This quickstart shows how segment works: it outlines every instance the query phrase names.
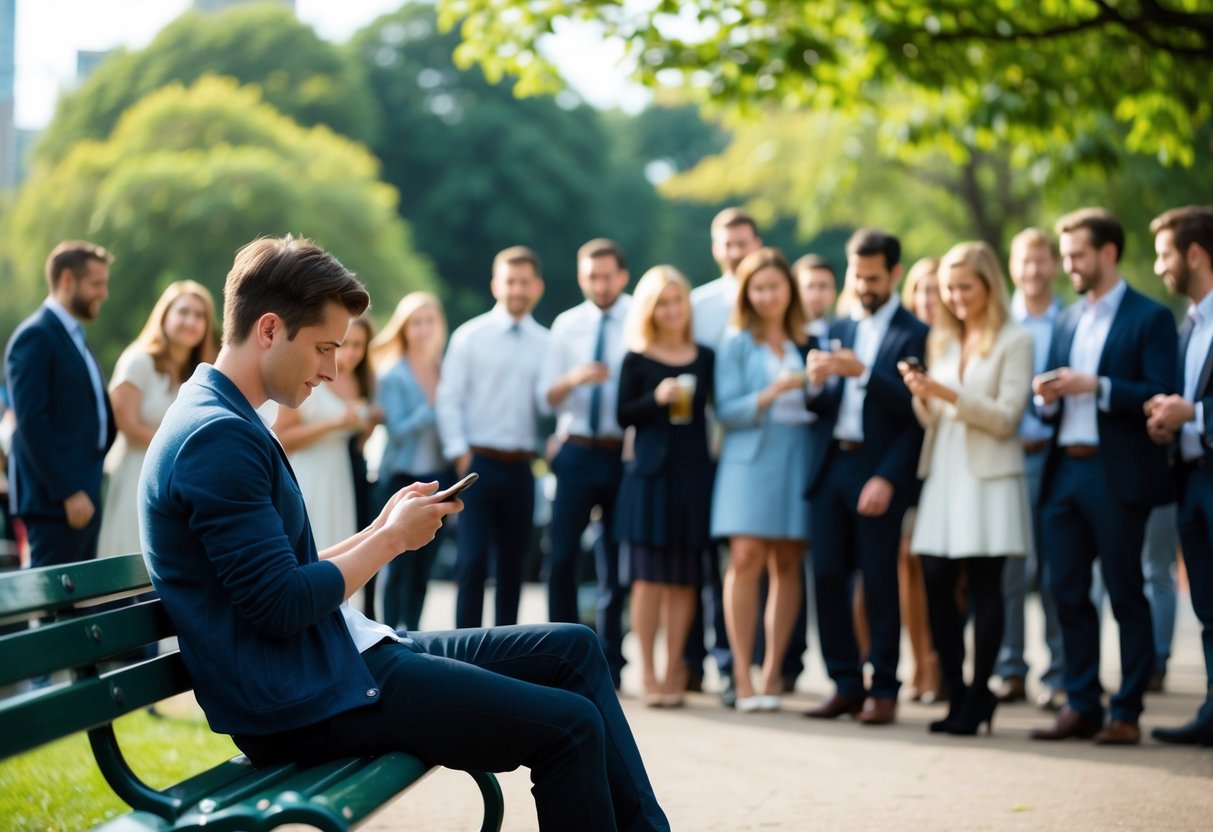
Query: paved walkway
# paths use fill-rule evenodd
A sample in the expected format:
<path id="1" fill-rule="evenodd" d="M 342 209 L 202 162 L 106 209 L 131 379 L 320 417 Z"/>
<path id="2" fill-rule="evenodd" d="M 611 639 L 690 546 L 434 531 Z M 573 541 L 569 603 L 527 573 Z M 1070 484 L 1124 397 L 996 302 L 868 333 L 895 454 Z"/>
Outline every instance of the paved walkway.
<path id="1" fill-rule="evenodd" d="M 995 716 L 993 736 L 973 738 L 935 737 L 926 733 L 926 722 L 939 717 L 943 708 L 902 703 L 897 725 L 870 729 L 848 720 L 826 723 L 803 719 L 798 712 L 830 693 L 814 635 L 810 635 L 809 666 L 796 695 L 785 699 L 785 713 L 746 716 L 723 708 L 712 694 L 691 697 L 686 708 L 674 711 L 647 709 L 634 696 L 640 681 L 632 666 L 624 670 L 625 707 L 657 792 L 675 830 L 931 830 L 1032 830 L 1213 830 L 1213 749 L 1170 747 L 1146 739 L 1139 748 L 1106 749 L 1078 741 L 1056 744 L 1029 741 L 1028 732 L 1049 719 L 1027 703 L 1001 708 Z M 381 811 L 365 828 L 378 832 L 413 828 L 432 832 L 479 829 L 476 788 L 465 775 L 442 770 Z M 1179 724 L 1192 716 L 1203 696 L 1204 671 L 1195 617 L 1185 596 L 1181 603 L 1167 693 L 1149 696 L 1142 727 Z M 537 825 L 526 770 L 500 775 L 506 801 L 505 830 L 534 830 Z M 449 584 L 435 583 L 427 600 L 426 628 L 449 627 L 453 616 L 453 591 Z M 1108 614 L 1105 621 L 1104 683 L 1110 689 L 1117 679 L 1116 636 Z M 540 623 L 546 612 L 542 586 L 526 586 L 521 620 Z M 1029 611 L 1029 644 L 1040 643 L 1041 616 L 1035 607 Z M 624 651 L 635 655 L 630 637 Z"/>

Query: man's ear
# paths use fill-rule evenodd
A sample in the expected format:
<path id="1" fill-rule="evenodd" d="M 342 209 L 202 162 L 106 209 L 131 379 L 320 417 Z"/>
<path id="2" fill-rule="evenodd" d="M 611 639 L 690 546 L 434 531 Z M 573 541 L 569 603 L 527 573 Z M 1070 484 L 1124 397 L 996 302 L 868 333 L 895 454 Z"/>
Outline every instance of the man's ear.
<path id="1" fill-rule="evenodd" d="M 265 313 L 256 322 L 254 328 L 254 335 L 257 340 L 258 345 L 267 348 L 272 344 L 274 338 L 284 327 L 282 319 L 274 313 Z"/>

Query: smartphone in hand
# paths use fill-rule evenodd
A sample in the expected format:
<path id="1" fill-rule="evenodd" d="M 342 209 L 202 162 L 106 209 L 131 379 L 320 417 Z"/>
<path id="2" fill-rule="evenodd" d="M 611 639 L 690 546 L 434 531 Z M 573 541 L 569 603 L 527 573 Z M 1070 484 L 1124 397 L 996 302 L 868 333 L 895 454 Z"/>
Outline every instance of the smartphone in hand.
<path id="1" fill-rule="evenodd" d="M 1039 384 L 1048 384 L 1059 380 L 1061 376 L 1061 369 L 1056 369 L 1039 374 L 1036 379 Z"/>
<path id="2" fill-rule="evenodd" d="M 476 482 L 480 478 L 477 472 L 471 472 L 451 487 L 434 495 L 436 501 L 440 502 L 453 501 L 464 490 Z"/>
<path id="3" fill-rule="evenodd" d="M 924 367 L 920 359 L 915 356 L 908 356 L 902 359 L 902 362 L 906 364 L 909 369 L 916 372 L 924 372 Z"/>

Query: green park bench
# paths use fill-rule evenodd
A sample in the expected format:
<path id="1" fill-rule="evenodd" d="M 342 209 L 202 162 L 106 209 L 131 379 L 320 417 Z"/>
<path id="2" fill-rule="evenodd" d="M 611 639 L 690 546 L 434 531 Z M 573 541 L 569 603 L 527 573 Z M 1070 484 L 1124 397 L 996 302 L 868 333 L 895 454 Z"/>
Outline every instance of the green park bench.
<path id="1" fill-rule="evenodd" d="M 69 681 L 0 697 L 0 760 L 78 732 L 87 732 L 96 763 L 108 784 L 134 811 L 97 828 L 105 832 L 147 832 L 151 830 L 189 830 L 258 832 L 289 823 L 309 825 L 326 832 L 350 829 L 432 771 L 435 766 L 398 751 L 374 757 L 341 759 L 314 766 L 285 765 L 257 768 L 241 755 L 166 789 L 156 790 L 140 780 L 126 763 L 111 724 L 116 718 L 192 689 L 191 679 L 177 650 L 125 664 L 114 659 L 176 635 L 159 599 L 137 601 L 125 606 L 97 606 L 99 602 L 139 596 L 151 590 L 144 559 L 136 554 L 66 565 L 0 573 L 0 655 L 0 690 L 14 690 L 20 681 L 68 671 Z M 503 817 L 503 800 L 498 782 L 491 773 L 471 772 L 484 802 L 483 830 L 500 830 Z M 42 619 L 41 626 L 27 628 L 27 621 Z"/>

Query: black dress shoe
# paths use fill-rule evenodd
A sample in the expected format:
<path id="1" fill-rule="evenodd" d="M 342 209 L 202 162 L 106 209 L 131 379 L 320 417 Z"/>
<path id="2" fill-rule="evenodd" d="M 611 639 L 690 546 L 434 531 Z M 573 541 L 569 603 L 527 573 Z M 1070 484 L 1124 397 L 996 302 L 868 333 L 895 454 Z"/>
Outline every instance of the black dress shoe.
<path id="1" fill-rule="evenodd" d="M 702 693 L 703 689 L 703 677 L 702 672 L 696 672 L 688 669 L 685 688 L 686 692 L 698 693 Z"/>
<path id="2" fill-rule="evenodd" d="M 1053 725 L 1047 728 L 1033 730 L 1030 735 L 1032 739 L 1048 741 L 1054 741 L 1072 738 L 1087 739 L 1095 737 L 1103 728 L 1101 719 L 1086 716 L 1067 705 L 1058 714 Z"/>
<path id="3" fill-rule="evenodd" d="M 805 717 L 817 719 L 834 719 L 845 714 L 849 714 L 853 717 L 857 716 L 863 708 L 863 700 L 847 698 L 836 693 L 829 700 L 816 707 L 804 712 Z"/>
<path id="4" fill-rule="evenodd" d="M 1154 728 L 1152 732 L 1153 738 L 1161 742 L 1173 744 L 1213 746 L 1213 700 L 1209 700 L 1201 708 L 1194 719 L 1185 725 L 1173 728 Z"/>

